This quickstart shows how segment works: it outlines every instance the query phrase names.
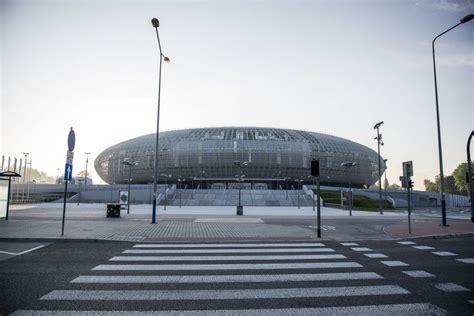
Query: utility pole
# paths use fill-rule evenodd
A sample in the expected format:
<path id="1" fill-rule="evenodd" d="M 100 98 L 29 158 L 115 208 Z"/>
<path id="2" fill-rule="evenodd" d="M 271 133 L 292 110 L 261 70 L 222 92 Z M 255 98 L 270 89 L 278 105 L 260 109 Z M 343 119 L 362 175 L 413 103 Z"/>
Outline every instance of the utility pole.
<path id="1" fill-rule="evenodd" d="M 383 214 L 382 203 L 382 195 L 381 176 L 381 163 L 380 148 L 381 144 L 383 147 L 382 136 L 379 132 L 380 125 L 381 126 L 384 122 L 382 121 L 377 123 L 374 127 L 377 131 L 377 136 L 373 139 L 376 139 L 378 144 L 378 170 L 379 190 L 379 208 L 381 216 Z"/>

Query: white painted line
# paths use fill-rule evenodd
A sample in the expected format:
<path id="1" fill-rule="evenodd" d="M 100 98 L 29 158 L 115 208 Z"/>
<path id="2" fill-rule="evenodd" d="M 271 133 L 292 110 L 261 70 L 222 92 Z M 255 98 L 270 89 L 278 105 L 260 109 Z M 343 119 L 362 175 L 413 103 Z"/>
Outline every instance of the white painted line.
<path id="1" fill-rule="evenodd" d="M 364 254 L 364 255 L 370 258 L 387 258 L 387 256 L 383 254 L 379 253 L 368 253 Z"/>
<path id="2" fill-rule="evenodd" d="M 433 286 L 436 286 L 434 287 L 445 292 L 454 292 L 465 291 L 469 291 L 471 290 L 461 286 L 454 283 L 440 283 Z"/>
<path id="3" fill-rule="evenodd" d="M 192 264 L 178 265 L 174 264 L 166 265 L 157 265 L 153 264 L 147 265 L 99 265 L 91 270 L 116 271 L 157 271 L 174 270 L 178 271 L 191 270 L 247 270 L 290 269 L 310 269 L 333 268 L 358 268 L 363 266 L 355 262 L 315 262 L 313 263 L 293 263 L 251 264 L 247 264 L 243 263 L 239 264 Z"/>
<path id="4" fill-rule="evenodd" d="M 426 246 L 413 246 L 413 248 L 421 250 L 430 250 L 435 249 L 434 247 Z"/>
<path id="5" fill-rule="evenodd" d="M 451 252 L 447 252 L 446 251 L 442 252 L 431 252 L 434 254 L 440 256 L 457 256 L 457 254 Z"/>
<path id="6" fill-rule="evenodd" d="M 279 255 L 275 256 L 269 255 L 257 256 L 259 255 L 247 256 L 244 255 L 240 256 L 117 256 L 113 257 L 108 261 L 217 261 L 254 260 L 311 260 L 334 259 L 344 259 L 348 257 L 340 254 L 323 254 L 321 255 Z"/>
<path id="7" fill-rule="evenodd" d="M 229 218 L 198 218 L 193 221 L 196 223 L 200 223 L 215 222 L 222 223 L 220 222 L 229 223 L 264 223 L 264 221 L 259 218 L 240 218 L 242 217 L 237 218 L 231 217 L 227 217 Z"/>
<path id="8" fill-rule="evenodd" d="M 362 252 L 372 251 L 372 249 L 364 247 L 352 247 L 354 248 L 350 248 L 355 251 Z"/>
<path id="9" fill-rule="evenodd" d="M 139 244 L 132 246 L 135 248 L 230 248 L 228 247 L 236 248 L 240 248 L 275 247 L 322 247 L 325 245 L 321 243 L 254 243 L 250 244 L 234 243 L 229 244 Z"/>
<path id="10" fill-rule="evenodd" d="M 346 242 L 348 243 L 341 243 L 341 245 L 346 246 L 359 246 L 359 244 L 350 242 Z"/>
<path id="11" fill-rule="evenodd" d="M 417 243 L 410 241 L 401 241 L 397 243 L 400 243 L 398 244 L 407 245 L 413 245 Z"/>
<path id="12" fill-rule="evenodd" d="M 155 283 L 208 283 L 261 282 L 292 282 L 315 281 L 359 280 L 376 279 L 384 279 L 379 274 L 372 272 L 345 272 L 341 273 L 329 273 L 307 274 L 283 274 L 233 275 L 179 275 L 147 276 L 137 275 L 123 276 L 119 275 L 101 276 L 80 276 L 70 282 L 72 283 L 122 283 L 126 284 Z"/>
<path id="13" fill-rule="evenodd" d="M 105 300 L 115 301 L 132 300 L 157 300 L 161 301 L 168 300 L 217 300 L 230 299 L 234 300 L 247 299 L 298 298 L 309 297 L 337 297 L 378 295 L 387 295 L 410 294 L 409 291 L 397 285 L 384 285 L 380 286 L 362 286 L 340 287 L 298 288 L 268 289 L 215 290 L 108 290 L 55 290 L 41 297 L 41 300 Z"/>
<path id="14" fill-rule="evenodd" d="M 16 255 L 22 255 L 36 250 L 42 248 L 46 246 L 47 245 L 41 245 L 36 247 L 35 247 L 19 253 Z"/>
<path id="15" fill-rule="evenodd" d="M 50 310 L 19 310 L 10 315 L 17 316 L 55 316 L 59 315 L 70 316 L 168 316 L 200 316 L 204 315 L 211 316 L 273 316 L 277 315 L 300 316 L 329 315 L 365 315 L 369 316 L 388 315 L 421 315 L 444 316 L 449 314 L 446 311 L 436 306 L 429 303 L 417 303 L 413 304 L 368 305 L 336 307 L 304 308 L 265 309 L 214 310 L 179 310 L 157 311 L 74 311 L 60 310 L 56 311 Z"/>
<path id="16" fill-rule="evenodd" d="M 465 258 L 461 259 L 455 259 L 458 261 L 469 264 L 474 264 L 474 258 Z"/>
<path id="17" fill-rule="evenodd" d="M 404 273 L 412 277 L 419 278 L 431 277 L 435 277 L 436 276 L 432 274 L 425 271 L 420 270 L 416 270 L 414 271 L 401 271 Z"/>
<path id="18" fill-rule="evenodd" d="M 330 248 L 278 248 L 274 249 L 177 249 L 173 250 L 151 249 L 136 249 L 126 250 L 122 253 L 132 254 L 170 254 L 209 253 L 283 253 L 318 252 L 334 252 L 334 250 Z"/>
<path id="19" fill-rule="evenodd" d="M 474 300 L 470 300 L 468 301 L 470 304 L 474 304 Z"/>
<path id="20" fill-rule="evenodd" d="M 42 248 L 46 246 L 47 245 L 41 245 L 24 251 L 22 252 L 16 253 L 4 251 L 0 251 L 0 253 L 16 256 L 22 255 L 36 250 Z"/>
<path id="21" fill-rule="evenodd" d="M 382 261 L 380 262 L 384 264 L 384 265 L 391 266 L 409 266 L 409 265 L 403 262 L 399 261 Z"/>

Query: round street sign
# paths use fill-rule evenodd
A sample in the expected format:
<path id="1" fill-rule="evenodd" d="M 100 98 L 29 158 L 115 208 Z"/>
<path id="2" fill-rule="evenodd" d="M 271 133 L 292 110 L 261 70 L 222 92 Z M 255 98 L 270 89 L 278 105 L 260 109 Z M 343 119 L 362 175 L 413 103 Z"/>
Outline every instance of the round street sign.
<path id="1" fill-rule="evenodd" d="M 75 133 L 72 126 L 68 136 L 68 149 L 69 151 L 73 151 L 75 147 Z"/>

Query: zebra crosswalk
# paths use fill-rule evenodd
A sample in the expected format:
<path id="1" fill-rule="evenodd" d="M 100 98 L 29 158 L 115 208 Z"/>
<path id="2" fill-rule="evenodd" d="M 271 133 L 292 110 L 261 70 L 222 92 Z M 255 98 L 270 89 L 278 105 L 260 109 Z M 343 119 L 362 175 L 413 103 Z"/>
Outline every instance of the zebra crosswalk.
<path id="1" fill-rule="evenodd" d="M 17 310 L 13 315 L 251 315 L 416 315 L 420 314 L 445 315 L 446 311 L 428 302 L 418 302 L 411 298 L 411 292 L 402 286 L 389 281 L 374 271 L 367 271 L 363 264 L 353 260 L 322 243 L 301 242 L 281 243 L 158 244 L 137 244 L 93 268 L 86 274 L 77 276 L 61 288 L 55 289 L 39 298 L 36 310 Z M 365 304 L 369 300 L 378 304 Z"/>

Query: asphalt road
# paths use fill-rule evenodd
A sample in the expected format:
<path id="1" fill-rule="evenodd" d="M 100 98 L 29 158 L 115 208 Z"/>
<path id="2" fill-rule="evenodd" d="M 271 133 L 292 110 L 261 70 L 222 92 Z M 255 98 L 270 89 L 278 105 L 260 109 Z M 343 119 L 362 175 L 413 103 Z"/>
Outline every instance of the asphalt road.
<path id="1" fill-rule="evenodd" d="M 474 311 L 474 247 L 474 237 L 467 238 L 416 239 L 414 244 L 402 244 L 395 240 L 355 241 L 356 245 L 327 240 L 318 245 L 314 242 L 262 243 L 203 244 L 134 246 L 139 244 L 124 242 L 56 242 L 35 250 L 0 261 L 0 313 L 36 314 L 40 311 L 94 311 L 102 315 L 115 315 L 122 310 L 127 316 L 133 311 L 164 311 L 166 315 L 172 312 L 195 311 L 189 314 L 276 315 L 282 314 L 307 315 L 359 314 L 364 315 L 395 314 L 416 315 L 425 313 L 463 315 L 472 315 Z M 423 245 L 434 249 L 415 249 Z M 456 259 L 471 259 L 462 261 Z"/>

